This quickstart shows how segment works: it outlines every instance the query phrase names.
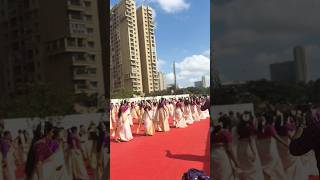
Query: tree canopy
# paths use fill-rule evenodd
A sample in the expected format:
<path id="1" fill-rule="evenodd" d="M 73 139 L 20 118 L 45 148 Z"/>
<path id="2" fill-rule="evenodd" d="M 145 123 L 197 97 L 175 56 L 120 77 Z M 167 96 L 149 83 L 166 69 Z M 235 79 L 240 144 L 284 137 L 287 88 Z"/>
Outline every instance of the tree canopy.
<path id="1" fill-rule="evenodd" d="M 298 104 L 312 102 L 320 102 L 320 80 L 315 81 L 311 81 L 307 83 L 289 84 L 264 80 L 259 80 L 257 81 L 250 81 L 244 84 L 238 85 L 232 85 L 217 87 L 213 89 L 213 96 L 214 104 L 230 104 L 245 103 L 252 102 L 258 104 L 262 102 L 274 103 L 285 103 Z"/>

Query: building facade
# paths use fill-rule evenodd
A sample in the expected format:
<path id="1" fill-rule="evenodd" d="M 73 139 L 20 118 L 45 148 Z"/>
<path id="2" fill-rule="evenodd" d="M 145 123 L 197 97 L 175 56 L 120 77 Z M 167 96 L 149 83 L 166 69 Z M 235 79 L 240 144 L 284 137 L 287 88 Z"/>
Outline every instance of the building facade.
<path id="1" fill-rule="evenodd" d="M 307 81 L 307 64 L 305 56 L 305 52 L 304 48 L 300 46 L 296 46 L 293 50 L 294 61 L 289 61 L 271 64 L 270 67 L 270 72 L 271 80 L 274 81 L 284 82 L 291 83 L 297 83 L 302 82 L 306 83 Z"/>
<path id="2" fill-rule="evenodd" d="M 270 65 L 270 70 L 271 80 L 273 81 L 289 83 L 295 83 L 295 75 L 294 70 L 295 64 L 294 66 L 294 61 L 285 61 L 287 62 L 275 63 Z"/>
<path id="3" fill-rule="evenodd" d="M 162 91 L 166 89 L 167 88 L 165 82 L 165 73 L 159 72 L 159 78 L 160 88 L 159 86 L 160 89 L 158 90 Z"/>
<path id="4" fill-rule="evenodd" d="M 137 19 L 136 12 L 136 5 L 134 0 L 123 0 L 113 7 L 111 11 L 110 24 L 110 46 L 111 64 L 110 62 L 111 70 L 111 87 L 112 91 L 117 91 L 121 89 L 128 89 L 134 92 L 143 92 L 142 80 L 141 73 L 141 68 L 140 53 L 138 33 Z"/>
<path id="5" fill-rule="evenodd" d="M 141 64 L 141 70 L 143 79 L 142 84 L 143 82 L 143 92 L 148 93 L 161 90 L 160 89 L 159 74 L 157 70 L 157 62 L 156 49 L 154 29 L 155 27 L 153 17 L 153 11 L 151 7 L 142 6 L 137 9 L 137 17 L 139 37 L 140 56 Z"/>
<path id="6" fill-rule="evenodd" d="M 155 37 L 155 28 L 153 16 L 153 11 L 151 7 L 143 6 L 136 8 L 135 0 L 122 0 L 111 9 L 110 32 L 111 77 L 111 88 L 114 93 L 122 89 L 128 89 L 135 93 L 148 93 L 160 90 L 159 72 L 157 70 L 157 61 Z"/>
<path id="7" fill-rule="evenodd" d="M 297 82 L 307 82 L 307 66 L 305 54 L 305 50 L 304 48 L 300 46 L 295 46 L 293 54 L 294 52 L 295 69 L 295 77 Z"/>
<path id="8" fill-rule="evenodd" d="M 75 93 L 97 94 L 99 97 L 104 95 L 103 72 L 102 67 L 100 38 L 97 1 L 89 0 L 57 0 L 53 1 L 49 0 L 2 0 L 0 6 L 0 20 L 1 24 L 0 33 L 1 38 L 0 45 L 1 64 L 5 75 L 2 79 L 2 92 L 9 94 L 19 93 L 19 88 L 22 84 L 42 81 Z"/>
<path id="9" fill-rule="evenodd" d="M 207 87 L 206 77 L 204 76 L 202 76 L 201 79 L 201 81 L 198 81 L 194 82 L 194 86 L 197 87 L 201 87 L 202 88 Z"/>

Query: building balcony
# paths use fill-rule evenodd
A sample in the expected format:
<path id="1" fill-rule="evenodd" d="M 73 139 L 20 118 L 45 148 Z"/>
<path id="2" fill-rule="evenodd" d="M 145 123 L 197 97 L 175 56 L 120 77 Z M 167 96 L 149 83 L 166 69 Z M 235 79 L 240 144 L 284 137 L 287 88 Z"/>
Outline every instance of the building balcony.
<path id="1" fill-rule="evenodd" d="M 80 11 L 84 11 L 86 9 L 82 1 L 80 0 L 69 0 L 67 3 L 67 7 L 69 10 Z"/>
<path id="2" fill-rule="evenodd" d="M 81 47 L 77 46 L 73 45 L 75 46 L 69 45 L 68 47 L 65 43 L 64 47 L 59 47 L 56 49 L 50 49 L 47 53 L 47 55 L 51 56 L 61 54 L 67 52 L 84 53 L 89 51 L 89 49 L 87 47 L 83 46 Z"/>
<path id="3" fill-rule="evenodd" d="M 86 22 L 84 16 L 81 14 L 69 14 L 68 17 L 70 22 L 73 22 L 80 23 L 78 22 L 82 23 Z"/>
<path id="4" fill-rule="evenodd" d="M 87 90 L 88 88 L 89 87 L 85 84 L 75 84 L 75 88 L 81 90 Z"/>
<path id="5" fill-rule="evenodd" d="M 85 58 L 80 58 L 72 57 L 72 61 L 74 66 L 84 66 L 93 65 L 94 63 L 93 61 L 89 60 L 90 59 L 83 57 Z"/>
<path id="6" fill-rule="evenodd" d="M 89 50 L 89 48 L 85 46 L 69 46 L 71 45 L 67 46 L 64 48 L 64 51 L 71 52 L 88 52 Z"/>
<path id="7" fill-rule="evenodd" d="M 96 74 L 93 74 L 86 71 L 75 70 L 73 74 L 73 79 L 76 80 L 87 80 L 91 79 L 89 80 L 94 80 L 96 78 Z"/>
<path id="8" fill-rule="evenodd" d="M 85 93 L 87 94 L 96 93 L 97 91 L 93 89 L 90 89 L 90 87 L 88 85 L 76 84 L 74 86 L 74 92 L 77 94 Z"/>

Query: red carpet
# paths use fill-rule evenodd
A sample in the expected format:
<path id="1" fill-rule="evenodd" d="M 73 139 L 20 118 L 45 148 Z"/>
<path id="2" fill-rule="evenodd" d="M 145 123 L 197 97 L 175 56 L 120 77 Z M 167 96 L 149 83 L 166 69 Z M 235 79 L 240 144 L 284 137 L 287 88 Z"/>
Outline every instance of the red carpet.
<path id="1" fill-rule="evenodd" d="M 309 180 L 319 180 L 320 178 L 317 176 L 309 176 Z"/>
<path id="2" fill-rule="evenodd" d="M 140 131 L 141 135 L 135 134 L 137 125 L 135 124 L 133 128 L 134 138 L 131 142 L 125 142 L 117 143 L 111 140 L 111 150 L 110 159 L 111 167 L 110 172 L 111 180 L 127 179 L 152 180 L 180 180 L 184 172 L 191 168 L 202 170 L 208 175 L 210 171 L 210 152 L 209 119 L 198 121 L 188 127 L 183 129 L 171 128 L 170 132 L 158 132 L 153 136 L 143 136 L 143 126 Z"/>

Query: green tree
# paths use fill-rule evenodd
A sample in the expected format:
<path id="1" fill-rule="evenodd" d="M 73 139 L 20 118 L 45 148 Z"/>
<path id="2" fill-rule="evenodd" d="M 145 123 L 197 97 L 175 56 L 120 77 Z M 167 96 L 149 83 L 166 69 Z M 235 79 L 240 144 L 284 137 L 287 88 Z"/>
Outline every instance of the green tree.
<path id="1" fill-rule="evenodd" d="M 43 119 L 50 116 L 63 116 L 67 114 L 74 113 L 73 107 L 74 101 L 74 95 L 61 89 L 55 88 L 54 86 L 44 83 L 36 83 L 34 84 L 26 84 L 24 88 L 24 93 L 10 97 L 6 97 L 1 101 L 0 106 L 2 111 L 0 111 L 2 118 L 17 118 L 24 117 L 35 118 L 39 118 Z"/>
<path id="2" fill-rule="evenodd" d="M 111 98 L 114 99 L 119 99 L 132 98 L 134 94 L 134 92 L 128 89 L 123 89 L 125 88 L 121 89 L 117 91 L 111 93 Z"/>

